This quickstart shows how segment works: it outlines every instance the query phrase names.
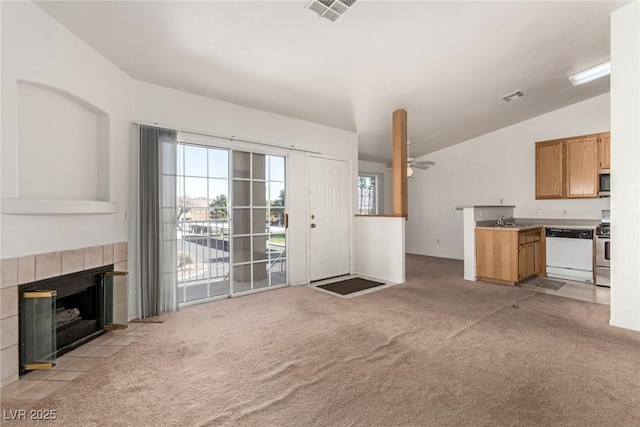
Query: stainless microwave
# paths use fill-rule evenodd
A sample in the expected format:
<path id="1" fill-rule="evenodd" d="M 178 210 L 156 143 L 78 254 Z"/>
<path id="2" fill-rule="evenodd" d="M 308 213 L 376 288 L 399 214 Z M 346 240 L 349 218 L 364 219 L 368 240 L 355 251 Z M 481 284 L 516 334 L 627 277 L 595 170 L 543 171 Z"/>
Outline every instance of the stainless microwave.
<path id="1" fill-rule="evenodd" d="M 610 195 L 610 173 L 600 173 L 599 175 L 598 186 L 598 193 L 599 197 L 609 197 Z"/>

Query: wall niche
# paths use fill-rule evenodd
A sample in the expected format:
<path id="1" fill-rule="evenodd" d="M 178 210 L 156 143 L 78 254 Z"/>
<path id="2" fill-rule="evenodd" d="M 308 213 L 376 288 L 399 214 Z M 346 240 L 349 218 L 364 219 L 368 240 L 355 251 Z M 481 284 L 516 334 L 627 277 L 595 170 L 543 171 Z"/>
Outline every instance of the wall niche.
<path id="1" fill-rule="evenodd" d="M 18 111 L 17 124 L 17 199 L 30 200 L 109 201 L 109 115 L 88 102 L 72 94 L 50 86 L 32 82 L 19 81 L 17 92 Z"/>

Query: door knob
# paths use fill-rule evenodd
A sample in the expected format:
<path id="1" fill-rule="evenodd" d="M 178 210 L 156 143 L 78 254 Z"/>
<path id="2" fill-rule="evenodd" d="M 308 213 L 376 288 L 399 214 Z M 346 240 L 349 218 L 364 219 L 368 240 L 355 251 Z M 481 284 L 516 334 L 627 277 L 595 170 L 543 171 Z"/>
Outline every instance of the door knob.
<path id="1" fill-rule="evenodd" d="M 312 223 L 311 226 L 311 228 L 316 228 L 316 224 Z"/>

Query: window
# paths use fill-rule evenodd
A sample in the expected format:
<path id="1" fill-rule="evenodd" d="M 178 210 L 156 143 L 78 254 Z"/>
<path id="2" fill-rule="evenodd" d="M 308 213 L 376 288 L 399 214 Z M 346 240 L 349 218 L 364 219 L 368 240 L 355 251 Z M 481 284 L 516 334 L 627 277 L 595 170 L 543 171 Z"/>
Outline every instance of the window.
<path id="1" fill-rule="evenodd" d="M 379 182 L 378 175 L 372 174 L 359 174 L 358 179 L 358 214 L 363 215 L 375 215 L 379 213 L 378 204 L 379 199 L 378 180 Z"/>

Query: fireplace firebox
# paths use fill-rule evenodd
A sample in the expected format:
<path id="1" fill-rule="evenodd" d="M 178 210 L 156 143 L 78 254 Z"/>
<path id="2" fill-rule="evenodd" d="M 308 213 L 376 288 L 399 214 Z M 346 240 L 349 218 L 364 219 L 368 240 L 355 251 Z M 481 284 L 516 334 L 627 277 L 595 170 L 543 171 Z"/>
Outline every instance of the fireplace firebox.
<path id="1" fill-rule="evenodd" d="M 46 369 L 54 366 L 56 358 L 97 337 L 114 327 L 114 276 L 126 276 L 126 273 L 114 272 L 114 265 L 109 265 L 43 280 L 19 286 L 20 303 L 19 308 L 19 316 L 20 374 L 36 369 Z M 123 286 L 126 294 L 126 281 Z"/>

